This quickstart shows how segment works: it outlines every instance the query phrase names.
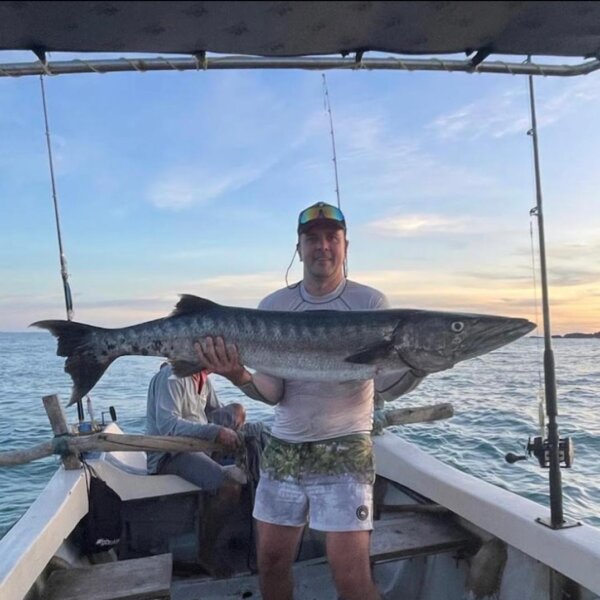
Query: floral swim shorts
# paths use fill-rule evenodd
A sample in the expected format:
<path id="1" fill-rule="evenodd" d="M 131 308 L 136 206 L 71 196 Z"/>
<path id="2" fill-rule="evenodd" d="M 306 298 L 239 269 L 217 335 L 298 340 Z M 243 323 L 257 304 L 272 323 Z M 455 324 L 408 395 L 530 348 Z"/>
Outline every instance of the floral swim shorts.
<path id="1" fill-rule="evenodd" d="M 254 518 L 264 522 L 289 526 L 302 526 L 308 522 L 311 528 L 322 531 L 356 531 L 372 529 L 373 485 L 375 474 L 371 437 L 367 434 L 354 434 L 328 440 L 313 442 L 291 443 L 272 437 L 265 448 L 261 468 L 261 475 L 255 498 Z"/>

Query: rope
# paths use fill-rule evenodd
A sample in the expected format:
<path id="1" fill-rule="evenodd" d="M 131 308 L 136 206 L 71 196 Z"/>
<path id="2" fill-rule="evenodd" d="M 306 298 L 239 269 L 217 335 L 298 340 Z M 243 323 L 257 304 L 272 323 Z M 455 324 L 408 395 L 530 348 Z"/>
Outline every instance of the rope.
<path id="1" fill-rule="evenodd" d="M 69 438 L 69 434 L 62 434 L 64 435 L 55 436 L 52 440 L 52 445 L 53 453 L 61 455 L 63 457 L 70 455 L 71 453 L 68 442 Z"/>

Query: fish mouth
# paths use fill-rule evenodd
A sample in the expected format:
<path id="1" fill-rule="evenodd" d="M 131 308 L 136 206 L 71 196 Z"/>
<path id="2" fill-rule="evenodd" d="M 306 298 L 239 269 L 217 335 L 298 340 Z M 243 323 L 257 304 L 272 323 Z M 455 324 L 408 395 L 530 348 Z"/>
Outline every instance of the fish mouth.
<path id="1" fill-rule="evenodd" d="M 471 352 L 475 355 L 489 352 L 512 342 L 524 336 L 528 333 L 535 329 L 537 325 L 525 319 L 514 319 L 510 318 L 499 322 L 486 327 L 484 331 L 474 339 L 471 348 Z"/>

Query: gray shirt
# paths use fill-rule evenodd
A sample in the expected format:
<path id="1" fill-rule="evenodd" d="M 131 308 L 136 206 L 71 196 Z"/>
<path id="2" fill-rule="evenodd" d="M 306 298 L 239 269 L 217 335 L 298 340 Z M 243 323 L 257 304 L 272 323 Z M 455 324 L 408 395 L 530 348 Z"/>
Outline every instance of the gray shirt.
<path id="1" fill-rule="evenodd" d="M 275 408 L 275 420 L 271 434 L 280 439 L 293 442 L 325 440 L 348 434 L 370 432 L 372 427 L 374 388 L 373 380 L 337 382 L 317 382 L 286 379 L 283 386 L 283 394 Z M 266 310 L 300 311 L 315 310 L 368 310 L 389 308 L 389 302 L 382 293 L 370 287 L 348 280 L 343 280 L 336 290 L 324 296 L 313 296 L 307 292 L 302 283 L 295 287 L 281 289 L 268 296 L 260 303 L 259 308 Z M 256 383 L 266 376 L 260 374 Z"/>
<path id="2" fill-rule="evenodd" d="M 214 441 L 221 427 L 217 425 L 208 423 L 207 414 L 220 406 L 218 399 L 210 380 L 206 380 L 199 394 L 195 382 L 191 376 L 180 378 L 173 374 L 170 365 L 162 367 L 152 379 L 149 385 L 147 401 L 147 411 L 146 434 L 151 435 L 167 435 L 195 437 L 209 441 Z M 156 452 L 149 452 L 147 456 L 147 467 L 149 473 L 157 473 L 161 461 L 168 453 Z"/>

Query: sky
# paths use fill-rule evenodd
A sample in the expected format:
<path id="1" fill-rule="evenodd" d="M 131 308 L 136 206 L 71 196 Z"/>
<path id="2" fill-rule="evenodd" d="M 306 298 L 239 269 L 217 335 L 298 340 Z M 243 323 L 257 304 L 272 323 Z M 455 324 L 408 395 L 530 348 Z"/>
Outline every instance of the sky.
<path id="1" fill-rule="evenodd" d="M 285 285 L 285 274 L 294 252 L 298 211 L 317 201 L 337 203 L 331 139 L 321 72 L 256 70 L 62 75 L 45 79 L 62 234 L 77 321 L 114 328 L 168 315 L 182 292 L 227 304 L 254 308 L 263 296 Z M 529 214 L 536 201 L 526 77 L 434 72 L 330 71 L 326 74 L 334 124 L 341 205 L 348 223 L 349 278 L 383 290 L 394 306 L 525 317 L 542 324 L 537 223 Z M 600 72 L 577 78 L 535 78 L 553 334 L 600 331 L 600 170 L 598 166 Z M 25 331 L 34 320 L 65 317 L 41 98 L 39 77 L 0 78 L 0 331 Z M 31 61 L 30 54 L 0 53 L 3 62 Z M 288 274 L 290 283 L 301 279 L 301 267 L 296 258 Z"/>

